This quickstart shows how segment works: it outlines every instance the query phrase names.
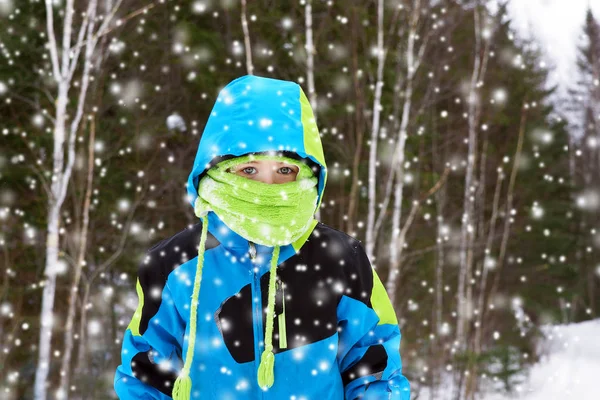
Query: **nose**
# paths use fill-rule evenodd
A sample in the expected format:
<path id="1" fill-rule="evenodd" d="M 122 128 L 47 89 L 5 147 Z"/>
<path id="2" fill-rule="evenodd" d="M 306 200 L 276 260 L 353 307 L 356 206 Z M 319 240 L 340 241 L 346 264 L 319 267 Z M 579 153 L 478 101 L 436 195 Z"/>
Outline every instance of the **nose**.
<path id="1" fill-rule="evenodd" d="M 275 183 L 275 178 L 274 174 L 270 173 L 270 171 L 266 173 L 265 173 L 258 177 L 256 179 L 264 183 L 271 184 Z"/>

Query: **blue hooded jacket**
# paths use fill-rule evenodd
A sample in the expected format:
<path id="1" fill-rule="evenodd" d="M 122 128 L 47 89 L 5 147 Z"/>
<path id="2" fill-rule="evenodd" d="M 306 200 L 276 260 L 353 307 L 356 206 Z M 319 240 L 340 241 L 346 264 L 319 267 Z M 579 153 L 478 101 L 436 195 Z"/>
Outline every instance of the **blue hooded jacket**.
<path id="1" fill-rule="evenodd" d="M 278 260 L 273 351 L 275 355 L 274 384 L 266 390 L 257 384 L 257 371 L 264 346 L 265 310 L 270 273 L 268 264 L 273 248 L 249 242 L 226 225 L 212 210 L 208 215 L 208 229 L 198 310 L 193 364 L 190 374 L 192 385 L 191 397 L 206 400 L 244 399 L 293 400 L 389 399 L 410 400 L 409 383 L 403 375 L 399 347 L 401 337 L 395 313 L 384 288 L 359 241 L 316 220 L 302 238 L 289 245 L 281 246 Z M 116 370 L 114 386 L 119 399 L 171 399 L 173 384 L 182 365 L 190 331 L 190 307 L 202 222 L 152 246 L 139 268 L 137 284 L 138 306 L 123 338 L 121 363 Z M 190 203 L 194 205 L 199 180 L 210 167 L 225 159 L 251 153 L 279 152 L 309 163 L 319 179 L 317 209 L 321 203 L 328 173 L 320 137 L 309 102 L 299 85 L 292 82 L 254 76 L 242 76 L 221 90 L 205 127 L 187 186 Z"/>

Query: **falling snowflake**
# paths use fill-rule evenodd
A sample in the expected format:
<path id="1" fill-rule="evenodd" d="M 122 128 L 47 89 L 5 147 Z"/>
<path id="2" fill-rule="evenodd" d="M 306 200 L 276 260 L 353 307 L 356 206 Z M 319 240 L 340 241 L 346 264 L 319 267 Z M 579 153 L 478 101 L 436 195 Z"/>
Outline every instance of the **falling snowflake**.
<path id="1" fill-rule="evenodd" d="M 176 112 L 174 113 L 173 113 L 167 117 L 166 122 L 167 127 L 170 131 L 175 130 L 177 130 L 181 132 L 185 132 L 187 129 L 186 124 L 183 118 Z"/>

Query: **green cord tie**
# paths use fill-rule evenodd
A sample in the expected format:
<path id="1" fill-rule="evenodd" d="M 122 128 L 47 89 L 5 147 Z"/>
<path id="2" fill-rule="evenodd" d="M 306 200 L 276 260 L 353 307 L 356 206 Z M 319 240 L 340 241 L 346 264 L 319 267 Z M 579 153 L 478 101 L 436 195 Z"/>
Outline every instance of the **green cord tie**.
<path id="1" fill-rule="evenodd" d="M 197 314 L 197 308 L 202 277 L 202 272 L 208 226 L 208 222 L 207 211 L 196 210 L 196 215 L 202 218 L 202 232 L 198 251 L 197 270 L 194 282 L 192 297 L 190 316 L 190 333 L 186 353 L 184 366 L 175 382 L 172 394 L 173 400 L 189 400 L 191 396 L 192 383 L 190 375 L 190 371 L 193 360 L 196 336 Z M 267 318 L 265 336 L 265 349 L 262 354 L 257 376 L 259 386 L 264 389 L 270 388 L 274 383 L 274 367 L 275 357 L 273 351 L 273 334 L 275 307 L 276 291 L 276 281 L 278 260 L 280 252 L 280 246 L 276 245 L 273 250 L 271 261 L 268 296 Z"/>
<path id="2" fill-rule="evenodd" d="M 190 400 L 192 385 L 190 374 L 193 359 L 196 336 L 197 313 L 208 224 L 208 212 L 212 211 L 228 226 L 235 232 L 249 241 L 273 248 L 270 271 L 266 328 L 265 335 L 265 348 L 261 356 L 257 377 L 259 386 L 264 390 L 274 385 L 274 374 L 273 331 L 275 306 L 277 265 L 281 246 L 296 242 L 312 225 L 318 197 L 317 185 L 318 180 L 309 166 L 301 161 L 278 155 L 249 154 L 224 161 L 209 169 L 198 185 L 198 196 L 194 204 L 195 215 L 202 219 L 202 232 L 198 252 L 198 258 L 190 311 L 190 331 L 184 365 L 174 385 L 172 394 L 173 400 Z M 251 160 L 271 160 L 284 161 L 299 166 L 299 172 L 295 181 L 278 184 L 268 184 L 250 179 L 228 172 L 230 167 Z M 280 339 L 280 347 L 287 347 L 281 344 L 281 340 L 285 341 L 285 322 L 280 316 L 280 327 L 283 323 L 283 339 Z"/>
<path id="3" fill-rule="evenodd" d="M 262 354 L 258 372 L 258 384 L 262 389 L 269 388 L 274 384 L 274 364 L 275 360 L 272 343 L 273 339 L 274 311 L 275 307 L 276 287 L 276 278 L 278 259 L 280 251 L 280 247 L 275 245 L 273 252 L 271 262 L 268 297 L 267 318 L 265 337 L 265 349 Z"/>
<path id="4" fill-rule="evenodd" d="M 197 308 L 202 277 L 202 272 L 207 234 L 208 224 L 207 212 L 202 215 L 198 215 L 202 220 L 202 230 L 200 242 L 198 248 L 198 256 L 196 273 L 191 301 L 190 322 L 189 321 L 190 331 L 184 366 L 180 374 L 176 380 L 173 388 L 172 397 L 175 400 L 189 400 L 191 396 L 192 380 L 191 382 L 190 371 L 194 355 L 195 342 L 196 338 L 197 314 Z"/>

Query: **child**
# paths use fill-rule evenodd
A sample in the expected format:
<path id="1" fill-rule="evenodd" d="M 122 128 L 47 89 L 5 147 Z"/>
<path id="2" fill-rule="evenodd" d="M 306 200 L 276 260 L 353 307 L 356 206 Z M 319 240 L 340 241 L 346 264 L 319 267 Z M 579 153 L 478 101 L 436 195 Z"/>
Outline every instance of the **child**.
<path id="1" fill-rule="evenodd" d="M 327 173 L 320 137 L 309 102 L 300 87 L 292 82 L 246 75 L 229 83 L 220 93 L 206 125 L 187 186 L 190 199 L 201 222 L 153 246 L 140 267 L 137 284 L 139 304 L 123 339 L 122 363 L 116 370 L 115 389 L 120 399 L 245 399 L 302 400 L 385 399 L 409 400 L 409 383 L 401 373 L 400 334 L 395 313 L 383 286 L 358 240 L 313 219 L 322 200 Z"/>

